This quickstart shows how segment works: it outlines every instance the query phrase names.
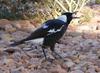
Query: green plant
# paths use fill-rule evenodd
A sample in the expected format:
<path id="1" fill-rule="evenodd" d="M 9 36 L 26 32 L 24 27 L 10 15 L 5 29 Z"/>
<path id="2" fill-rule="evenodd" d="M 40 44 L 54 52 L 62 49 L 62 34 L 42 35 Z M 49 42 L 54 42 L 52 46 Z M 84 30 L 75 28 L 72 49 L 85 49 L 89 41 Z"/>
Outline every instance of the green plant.
<path id="1" fill-rule="evenodd" d="M 99 4 L 100 4 L 100 0 L 96 0 L 96 3 Z"/>
<path id="2" fill-rule="evenodd" d="M 50 18 L 55 18 L 63 12 L 70 11 L 68 12 L 80 11 L 87 2 L 89 2 L 89 0 L 0 0 L 0 18 L 15 19 L 32 19 L 36 17 L 38 17 L 40 21 L 42 21 L 46 20 Z"/>
<path id="3" fill-rule="evenodd" d="M 55 18 L 63 12 L 68 12 L 81 11 L 82 9 L 86 4 L 87 2 L 88 4 L 89 0 L 45 0 L 43 1 L 41 2 L 43 3 L 38 3 L 34 4 L 36 5 L 36 10 L 37 10 L 36 14 L 40 19 L 40 20 L 44 22 L 46 20 L 50 18 Z M 90 18 L 89 17 L 89 15 L 85 17 L 83 17 L 87 19 L 87 22 Z M 74 21 L 77 22 L 79 21 Z"/>
<path id="4" fill-rule="evenodd" d="M 81 9 L 90 1 L 88 0 L 45 0 L 42 2 L 43 4 L 42 8 L 43 6 L 42 10 L 44 7 L 45 9 L 40 11 L 38 14 L 39 14 L 39 17 L 40 15 L 43 19 L 43 20 L 47 18 L 55 18 L 63 12 L 68 12 L 81 11 Z M 41 9 L 41 7 L 39 8 L 36 10 Z M 42 17 L 41 15 L 42 13 Z"/>
<path id="5" fill-rule="evenodd" d="M 32 15 L 33 17 L 35 10 L 34 2 L 36 1 L 32 1 L 28 0 L 30 1 L 26 0 L 0 0 L 0 18 L 13 19 L 26 19 L 31 18 Z"/>

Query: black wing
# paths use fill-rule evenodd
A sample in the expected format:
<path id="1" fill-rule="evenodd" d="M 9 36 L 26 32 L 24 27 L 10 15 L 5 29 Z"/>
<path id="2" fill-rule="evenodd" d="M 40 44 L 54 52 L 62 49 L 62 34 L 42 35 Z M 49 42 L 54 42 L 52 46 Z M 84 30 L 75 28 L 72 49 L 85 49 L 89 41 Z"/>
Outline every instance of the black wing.
<path id="1" fill-rule="evenodd" d="M 54 20 L 50 20 L 44 23 L 44 25 L 42 27 L 43 29 L 50 33 L 54 33 L 58 31 L 60 31 L 61 28 L 65 25 L 66 25 L 66 23 L 60 20 L 56 19 Z"/>
<path id="2" fill-rule="evenodd" d="M 33 32 L 30 36 L 26 38 L 27 40 L 25 41 L 35 39 L 37 38 L 41 38 L 53 33 L 59 32 L 65 24 L 64 22 L 60 20 L 55 19 L 53 20 L 49 20 L 46 22 L 39 28 Z"/>

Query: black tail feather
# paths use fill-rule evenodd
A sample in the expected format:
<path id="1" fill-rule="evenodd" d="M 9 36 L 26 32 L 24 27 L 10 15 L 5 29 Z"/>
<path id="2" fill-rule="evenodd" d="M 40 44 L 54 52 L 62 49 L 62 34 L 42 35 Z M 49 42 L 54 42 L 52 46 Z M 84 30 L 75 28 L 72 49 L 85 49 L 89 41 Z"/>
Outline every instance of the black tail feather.
<path id="1" fill-rule="evenodd" d="M 24 39 L 13 43 L 8 46 L 13 46 L 13 47 L 24 43 L 26 41 L 33 40 L 31 39 L 41 38 L 43 36 L 39 35 L 38 36 L 38 32 L 35 32 L 31 34 L 31 35 Z"/>
<path id="2" fill-rule="evenodd" d="M 23 44 L 25 41 L 23 40 L 19 41 L 18 41 L 11 44 L 8 46 L 12 46 L 12 47 Z"/>

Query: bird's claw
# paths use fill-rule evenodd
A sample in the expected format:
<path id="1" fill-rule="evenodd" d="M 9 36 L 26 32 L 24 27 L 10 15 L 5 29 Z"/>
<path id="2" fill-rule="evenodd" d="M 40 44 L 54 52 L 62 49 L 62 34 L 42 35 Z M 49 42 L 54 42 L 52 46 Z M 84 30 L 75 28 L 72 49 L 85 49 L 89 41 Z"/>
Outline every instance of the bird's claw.
<path id="1" fill-rule="evenodd" d="M 56 59 L 59 57 L 61 60 L 62 58 L 58 53 L 54 52 L 53 52 L 52 54 L 55 58 Z M 58 56 L 58 57 L 57 58 L 57 56 Z"/>

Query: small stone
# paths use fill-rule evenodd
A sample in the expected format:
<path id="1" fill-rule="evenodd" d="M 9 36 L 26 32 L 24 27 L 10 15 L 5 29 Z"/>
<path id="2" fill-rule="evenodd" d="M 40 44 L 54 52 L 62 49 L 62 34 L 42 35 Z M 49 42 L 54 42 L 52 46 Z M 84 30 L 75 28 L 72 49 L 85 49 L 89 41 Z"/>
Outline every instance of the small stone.
<path id="1" fill-rule="evenodd" d="M 19 67 L 14 69 L 11 69 L 11 73 L 22 73 L 21 70 L 24 70 L 24 67 L 22 66 Z"/>
<path id="2" fill-rule="evenodd" d="M 88 31 L 92 29 L 88 26 L 86 25 L 80 25 L 82 26 L 78 26 L 76 30 L 78 32 Z"/>
<path id="3" fill-rule="evenodd" d="M 95 70 L 96 72 L 100 72 L 100 68 L 97 66 L 95 66 Z"/>
<path id="4" fill-rule="evenodd" d="M 5 25 L 5 30 L 6 32 L 10 32 L 11 33 L 16 31 L 16 27 L 15 29 L 11 24 L 7 24 L 9 25 Z"/>
<path id="5" fill-rule="evenodd" d="M 67 62 L 66 61 L 66 65 L 69 67 L 71 67 L 75 65 L 75 63 L 71 61 Z"/>
<path id="6" fill-rule="evenodd" d="M 67 73 L 67 71 L 63 69 L 62 69 L 60 65 L 57 65 L 56 67 L 49 69 L 49 72 L 52 73 Z"/>
<path id="7" fill-rule="evenodd" d="M 20 71 L 16 71 L 12 70 L 11 73 L 22 73 Z"/>
<path id="8" fill-rule="evenodd" d="M 6 65 L 8 62 L 7 56 L 3 56 L 1 62 L 2 65 Z"/>
<path id="9" fill-rule="evenodd" d="M 79 59 L 82 60 L 83 60 L 88 56 L 84 55 L 79 55 Z"/>
<path id="10" fill-rule="evenodd" d="M 4 25 L 11 24 L 11 21 L 10 21 L 6 19 L 0 19 L 0 25 Z"/>
<path id="11" fill-rule="evenodd" d="M 23 50 L 27 51 L 31 51 L 33 49 L 29 48 L 23 48 Z"/>
<path id="12" fill-rule="evenodd" d="M 47 73 L 49 72 L 45 69 L 43 69 L 42 68 L 41 73 Z"/>
<path id="13" fill-rule="evenodd" d="M 13 22 L 13 26 L 14 26 L 19 29 L 26 31 L 30 31 L 34 30 L 35 26 L 30 23 L 30 21 L 26 20 L 18 20 L 20 21 L 15 21 Z"/>
<path id="14" fill-rule="evenodd" d="M 76 70 L 71 72 L 69 73 L 84 73 L 84 72 L 80 70 Z"/>
<path id="15" fill-rule="evenodd" d="M 16 53 L 14 52 L 17 50 L 13 49 L 7 49 L 3 51 L 6 52 L 10 54 Z"/>
<path id="16" fill-rule="evenodd" d="M 89 34 L 85 33 L 82 34 L 82 38 L 87 39 L 91 39 L 89 38 L 93 39 L 96 39 L 97 35 L 98 34 L 89 32 L 87 33 Z"/>
<path id="17" fill-rule="evenodd" d="M 92 59 L 98 59 L 98 56 L 97 55 L 92 53 L 93 52 L 89 52 L 87 55 L 87 58 Z"/>
<path id="18" fill-rule="evenodd" d="M 4 73 L 3 70 L 0 69 L 0 73 Z"/>
<path id="19" fill-rule="evenodd" d="M 96 73 L 95 70 L 96 69 L 91 69 L 93 68 L 89 69 L 86 71 L 89 73 Z"/>
<path id="20" fill-rule="evenodd" d="M 73 61 L 78 64 L 79 62 L 80 64 L 80 59 L 78 58 L 75 60 Z"/>

